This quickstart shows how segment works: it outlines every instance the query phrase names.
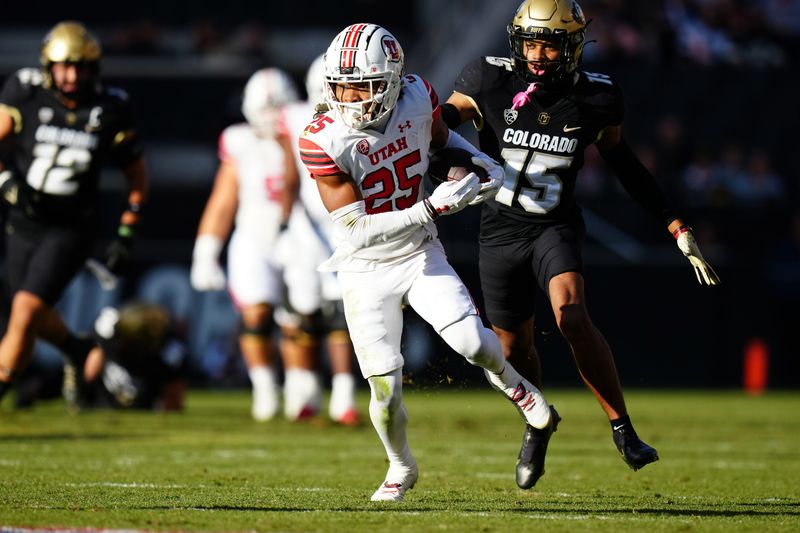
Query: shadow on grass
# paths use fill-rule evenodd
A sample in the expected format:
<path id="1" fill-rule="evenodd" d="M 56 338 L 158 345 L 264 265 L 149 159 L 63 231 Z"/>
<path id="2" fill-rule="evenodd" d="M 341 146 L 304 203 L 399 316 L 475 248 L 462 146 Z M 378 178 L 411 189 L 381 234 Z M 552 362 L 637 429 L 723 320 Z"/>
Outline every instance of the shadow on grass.
<path id="1" fill-rule="evenodd" d="M 48 433 L 36 434 L 14 435 L 3 435 L 2 440 L 6 443 L 11 442 L 34 441 L 67 441 L 90 440 L 124 440 L 148 438 L 152 438 L 154 435 L 139 434 L 101 433 L 70 433 L 63 432 L 59 433 Z"/>
<path id="2" fill-rule="evenodd" d="M 488 512 L 499 513 L 570 515 L 602 516 L 615 515 L 621 517 L 628 515 L 657 515 L 681 517 L 686 516 L 711 517 L 755 517 L 778 516 L 800 516 L 800 511 L 783 509 L 710 509 L 697 506 L 683 506 L 671 508 L 648 507 L 633 509 L 629 508 L 597 509 L 574 507 L 544 507 L 532 509 L 516 509 L 460 508 L 456 509 L 438 508 L 434 506 L 417 506 L 407 502 L 402 504 L 378 503 L 361 506 L 344 506 L 333 508 L 303 506 L 301 507 L 216 505 L 190 506 L 139 506 L 131 508 L 138 510 L 167 511 L 222 511 L 245 512 L 286 513 L 304 512 L 369 513 L 384 513 L 388 512 L 407 513 L 450 513 L 483 515 Z M 797 502 L 784 505 L 798 506 Z M 737 506 L 751 504 L 732 504 Z"/>

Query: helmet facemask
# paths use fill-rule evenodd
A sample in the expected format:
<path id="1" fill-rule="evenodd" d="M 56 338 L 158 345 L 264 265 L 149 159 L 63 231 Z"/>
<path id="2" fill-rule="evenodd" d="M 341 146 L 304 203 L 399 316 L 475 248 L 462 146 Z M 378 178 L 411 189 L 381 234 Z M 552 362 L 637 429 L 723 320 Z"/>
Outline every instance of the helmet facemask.
<path id="1" fill-rule="evenodd" d="M 330 108 L 350 127 L 356 129 L 364 129 L 379 123 L 395 106 L 399 93 L 400 79 L 389 81 L 382 77 L 375 79 L 361 79 L 357 81 L 337 80 L 326 79 L 326 99 Z M 354 102 L 345 102 L 340 100 L 340 95 L 344 93 L 345 87 L 356 85 L 368 94 L 363 100 Z"/>

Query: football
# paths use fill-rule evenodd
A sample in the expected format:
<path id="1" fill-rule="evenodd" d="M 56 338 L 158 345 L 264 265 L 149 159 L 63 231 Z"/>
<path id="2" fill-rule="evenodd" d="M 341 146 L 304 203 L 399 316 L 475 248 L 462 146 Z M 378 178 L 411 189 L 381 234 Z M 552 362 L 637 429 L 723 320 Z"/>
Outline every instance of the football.
<path id="1" fill-rule="evenodd" d="M 430 179 L 434 186 L 448 180 L 459 180 L 471 172 L 475 172 L 483 182 L 489 178 L 485 169 L 476 165 L 472 161 L 473 155 L 466 150 L 459 148 L 444 148 L 437 151 L 430 156 L 428 171 Z"/>

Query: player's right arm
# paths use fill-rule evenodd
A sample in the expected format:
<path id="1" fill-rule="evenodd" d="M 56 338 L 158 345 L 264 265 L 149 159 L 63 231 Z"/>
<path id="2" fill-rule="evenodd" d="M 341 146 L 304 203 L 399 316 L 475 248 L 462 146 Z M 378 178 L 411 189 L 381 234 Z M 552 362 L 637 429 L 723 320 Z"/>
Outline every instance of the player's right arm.
<path id="1" fill-rule="evenodd" d="M 475 196 L 480 186 L 477 175 L 458 181 L 449 181 L 439 185 L 432 195 L 406 209 L 377 213 L 367 213 L 365 202 L 358 186 L 350 175 L 343 171 L 323 149 L 304 135 L 299 142 L 301 158 L 316 181 L 323 204 L 329 212 L 332 220 L 338 232 L 355 251 L 378 243 L 392 241 L 430 222 L 442 214 L 452 214 L 464 208 Z"/>
<path id="2" fill-rule="evenodd" d="M 197 290 L 205 291 L 210 290 L 222 290 L 225 286 L 225 276 L 219 261 L 219 256 L 224 244 L 231 231 L 236 211 L 238 207 L 238 184 L 236 167 L 234 162 L 229 160 L 223 160 L 218 168 L 212 192 L 202 214 L 194 247 L 192 264 L 190 276 L 192 286 Z"/>

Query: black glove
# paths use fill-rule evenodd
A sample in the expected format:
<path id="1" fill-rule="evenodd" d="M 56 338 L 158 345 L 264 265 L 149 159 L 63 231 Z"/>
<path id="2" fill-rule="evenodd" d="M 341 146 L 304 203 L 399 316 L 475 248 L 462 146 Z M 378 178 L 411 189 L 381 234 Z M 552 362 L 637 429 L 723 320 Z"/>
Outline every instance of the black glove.
<path id="1" fill-rule="evenodd" d="M 13 176 L 10 170 L 6 170 L 1 172 L 0 173 L 0 200 L 11 206 L 24 206 L 24 191 L 20 185 L 19 181 Z"/>
<path id="2" fill-rule="evenodd" d="M 123 224 L 118 227 L 118 234 L 116 238 L 110 242 L 106 249 L 104 263 L 110 272 L 116 275 L 120 275 L 124 273 L 128 265 L 134 240 L 134 227 Z"/>

